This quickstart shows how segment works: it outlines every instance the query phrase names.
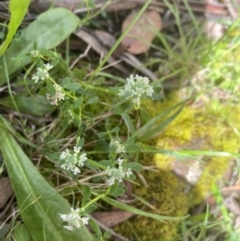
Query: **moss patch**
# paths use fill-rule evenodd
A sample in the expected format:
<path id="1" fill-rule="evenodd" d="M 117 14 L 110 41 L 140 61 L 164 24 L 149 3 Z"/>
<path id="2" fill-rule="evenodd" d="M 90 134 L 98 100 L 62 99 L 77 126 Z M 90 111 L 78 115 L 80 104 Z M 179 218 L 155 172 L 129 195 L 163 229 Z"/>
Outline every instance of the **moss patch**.
<path id="1" fill-rule="evenodd" d="M 149 203 L 157 209 L 155 211 L 151 211 L 149 208 L 143 207 L 144 205 L 139 203 L 137 204 L 138 208 L 162 215 L 167 216 L 180 217 L 185 216 L 188 210 L 188 206 L 189 200 L 188 196 L 184 192 L 184 188 L 185 184 L 178 179 L 172 172 L 158 171 L 160 172 L 144 171 L 142 173 L 149 187 L 142 186 L 135 186 L 134 191 L 135 195 L 140 197 Z M 129 221 L 128 224 L 124 223 L 115 228 L 115 231 L 119 232 L 132 240 L 137 240 L 136 235 L 143 241 L 169 241 L 176 237 L 179 222 L 173 221 L 169 221 L 161 222 L 148 218 L 141 216 L 136 216 Z"/>
<path id="2" fill-rule="evenodd" d="M 176 157 L 160 154 L 156 154 L 153 159 L 149 158 L 145 158 L 144 165 L 150 165 L 154 164 L 159 168 L 159 172 L 155 172 L 145 171 L 141 173 L 146 180 L 148 187 L 143 185 L 135 186 L 134 193 L 146 201 L 150 203 L 156 208 L 155 212 L 162 215 L 171 216 L 186 216 L 190 207 L 201 202 L 206 195 L 211 191 L 211 187 L 224 175 L 230 163 L 235 158 L 223 156 L 205 156 L 201 157 L 201 164 L 199 166 L 202 170 L 196 183 L 189 193 L 186 193 L 186 183 L 179 180 L 179 178 L 172 172 L 173 168 L 173 163 L 177 162 Z M 166 149 L 175 151 L 180 150 L 193 150 L 216 151 L 232 152 L 236 153 L 239 151 L 240 135 L 240 107 L 228 105 L 213 109 L 202 106 L 197 108 L 190 106 L 186 106 L 177 118 L 166 127 L 160 135 L 156 138 L 155 142 L 158 147 L 162 149 Z M 174 240 L 178 232 L 178 222 L 167 222 L 163 223 L 147 218 L 141 216 L 137 216 L 129 220 L 128 224 L 124 223 L 116 227 L 116 231 L 121 233 L 129 238 L 133 240 L 137 240 L 136 235 L 143 241 L 148 240 L 165 241 Z M 152 118 L 161 112 L 175 105 L 178 101 L 175 94 L 170 100 L 158 103 L 146 101 L 145 108 L 149 113 Z M 189 164 L 193 164 L 200 160 L 192 159 Z M 146 209 L 143 205 L 137 204 L 138 208 Z M 180 160 L 184 163 L 186 160 Z"/>
<path id="3" fill-rule="evenodd" d="M 170 150 L 176 151 L 177 150 L 194 150 L 213 151 L 237 153 L 239 150 L 240 137 L 239 132 L 240 108 L 237 106 L 231 106 L 223 106 L 217 110 L 211 111 L 203 106 L 199 108 L 194 108 L 190 106 L 186 106 L 181 113 L 164 131 L 157 139 L 157 146 Z M 210 156 L 205 156 L 201 158 L 201 162 L 206 163 L 201 175 L 192 192 L 192 204 L 196 204 L 202 201 L 210 191 L 212 186 L 224 175 L 230 163 L 234 159 L 233 157 L 219 156 L 212 157 Z M 154 158 L 155 163 L 157 167 L 163 170 L 170 170 L 174 168 L 173 165 L 177 158 L 160 154 L 156 154 Z M 200 160 L 192 160 L 193 163 Z"/>

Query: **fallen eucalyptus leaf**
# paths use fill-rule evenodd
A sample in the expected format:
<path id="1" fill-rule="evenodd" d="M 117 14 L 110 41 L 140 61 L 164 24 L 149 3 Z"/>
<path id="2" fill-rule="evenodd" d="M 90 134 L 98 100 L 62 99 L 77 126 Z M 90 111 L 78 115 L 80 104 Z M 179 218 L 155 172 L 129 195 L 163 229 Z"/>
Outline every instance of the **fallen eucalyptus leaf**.
<path id="1" fill-rule="evenodd" d="M 111 227 L 115 227 L 116 225 L 128 220 L 129 219 L 135 215 L 135 214 L 130 212 L 124 211 L 111 211 L 107 212 L 93 212 L 91 215 L 100 222 L 104 224 L 105 226 L 110 228 Z"/>
<path id="2" fill-rule="evenodd" d="M 150 47 L 151 43 L 155 36 L 157 32 L 161 29 L 162 25 L 161 19 L 159 13 L 155 11 L 146 10 L 141 16 L 136 23 L 130 30 L 125 38 L 123 39 L 122 44 L 126 49 L 129 53 L 136 54 L 138 54 L 146 52 Z M 127 17 L 124 21 L 122 27 L 122 32 L 124 32 L 132 21 L 135 17 L 136 17 L 137 13 L 136 11 L 127 16 Z"/>

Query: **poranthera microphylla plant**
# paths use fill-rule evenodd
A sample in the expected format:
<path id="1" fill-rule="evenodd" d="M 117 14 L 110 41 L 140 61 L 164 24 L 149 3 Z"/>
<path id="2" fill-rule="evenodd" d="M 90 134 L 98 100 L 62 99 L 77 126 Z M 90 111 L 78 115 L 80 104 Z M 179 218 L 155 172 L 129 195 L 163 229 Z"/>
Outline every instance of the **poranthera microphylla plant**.
<path id="1" fill-rule="evenodd" d="M 134 139 L 130 141 L 126 140 L 123 142 L 118 133 L 120 128 L 116 127 L 111 130 L 107 130 L 97 135 L 100 136 L 108 136 L 108 142 L 104 149 L 108 156 L 108 160 L 93 160 L 88 157 L 87 151 L 84 151 L 84 130 L 81 135 L 76 136 L 76 145 L 71 148 L 67 148 L 61 151 L 55 161 L 57 167 L 74 180 L 81 183 L 81 180 L 77 178 L 85 169 L 89 169 L 99 173 L 100 181 L 105 187 L 105 192 L 99 194 L 89 186 L 85 187 L 81 207 L 73 207 L 70 213 L 60 213 L 59 215 L 63 222 L 63 227 L 71 231 L 87 224 L 90 218 L 88 214 L 95 210 L 97 201 L 107 196 L 118 196 L 123 194 L 126 189 L 123 183 L 124 178 L 131 182 L 134 178 L 134 171 L 140 171 L 143 167 L 135 162 L 130 162 L 131 158 L 129 154 L 134 143 Z M 51 51 L 39 51 L 36 49 L 30 53 L 37 68 L 31 77 L 31 83 L 35 86 L 38 93 L 46 97 L 50 104 L 60 109 L 67 117 L 65 120 L 67 126 L 73 124 L 77 127 L 81 126 L 84 115 L 84 109 L 83 105 L 86 92 L 90 89 L 96 89 L 115 96 L 115 100 L 110 109 L 112 112 L 120 117 L 120 114 L 128 111 L 138 111 L 141 106 L 141 98 L 150 98 L 157 101 L 160 97 L 150 84 L 148 78 L 137 75 L 132 75 L 126 79 L 126 83 L 124 87 L 104 88 L 96 87 L 68 76 L 60 79 L 50 72 L 57 66 L 58 60 L 58 55 Z M 89 197 L 96 196 L 91 200 Z"/>

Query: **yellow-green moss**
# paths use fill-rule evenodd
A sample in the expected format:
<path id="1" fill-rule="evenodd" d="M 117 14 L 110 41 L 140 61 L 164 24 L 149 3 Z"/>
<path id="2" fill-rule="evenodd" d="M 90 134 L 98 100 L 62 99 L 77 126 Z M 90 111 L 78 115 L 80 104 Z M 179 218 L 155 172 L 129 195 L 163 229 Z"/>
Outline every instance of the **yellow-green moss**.
<path id="1" fill-rule="evenodd" d="M 155 212 L 161 215 L 168 216 L 180 217 L 185 216 L 188 210 L 189 206 L 188 207 L 189 200 L 188 196 L 184 192 L 184 183 L 179 180 L 172 172 L 167 172 L 163 171 L 155 172 L 145 171 L 142 173 L 147 182 L 148 188 L 142 185 L 134 187 L 134 192 L 135 194 L 151 204 L 156 208 Z M 169 241 L 176 237 L 179 222 L 174 221 L 170 221 L 160 222 L 153 219 L 140 216 L 136 216 L 129 221 L 129 224 L 124 223 L 115 228 L 115 231 L 119 232 L 132 240 L 137 240 L 136 235 L 135 237 L 134 232 L 137 234 L 141 241 Z M 141 204 L 137 204 L 138 208 L 143 208 Z M 155 211 L 143 209 L 147 211 L 154 213 Z"/>
<path id="2" fill-rule="evenodd" d="M 178 117 L 170 124 L 166 128 L 162 134 L 156 139 L 157 146 L 170 150 L 182 150 L 186 149 L 191 150 L 220 151 L 237 153 L 239 151 L 240 135 L 239 137 L 240 127 L 239 123 L 240 119 L 240 107 L 234 106 L 223 106 L 213 111 L 208 110 L 203 106 L 199 108 L 194 108 L 190 106 L 186 106 Z M 229 162 L 234 159 L 231 157 L 226 157 L 219 156 L 215 157 L 207 157 L 202 159 L 206 162 L 206 166 L 200 178 L 192 192 L 192 204 L 199 203 L 209 192 L 213 184 L 217 182 L 223 175 L 229 166 Z M 172 167 L 171 163 L 175 160 L 175 158 L 158 154 L 153 158 L 157 167 L 163 170 L 170 170 Z M 160 108 L 165 108 L 161 106 Z"/>
<path id="3" fill-rule="evenodd" d="M 158 147 L 162 149 L 166 149 L 175 151 L 184 149 L 191 150 L 219 151 L 230 152 L 238 152 L 239 148 L 240 138 L 238 134 L 240 131 L 240 107 L 224 106 L 220 108 L 214 109 L 202 107 L 194 108 L 190 106 L 186 106 L 175 120 L 166 127 L 160 135 L 156 138 L 155 142 Z M 158 154 L 152 159 L 149 157 L 144 159 L 143 165 L 150 165 L 154 164 L 159 168 L 159 172 L 153 172 L 145 171 L 141 173 L 147 181 L 148 187 L 142 185 L 134 187 L 134 193 L 153 205 L 156 209 L 157 213 L 168 216 L 185 216 L 191 206 L 200 202 L 212 188 L 210 187 L 222 177 L 229 165 L 229 162 L 234 158 L 221 156 L 209 157 L 202 157 L 206 163 L 205 168 L 196 185 L 191 191 L 191 193 L 186 193 L 186 183 L 182 182 L 172 173 L 172 164 L 177 158 L 165 155 Z M 125 223 L 116 227 L 116 231 L 120 232 L 133 240 L 137 240 L 134 235 L 134 231 L 142 241 L 167 241 L 174 240 L 178 232 L 178 222 L 168 222 L 164 223 L 158 222 L 153 219 L 137 216 L 129 221 L 129 226 Z M 177 104 L 179 100 L 176 98 L 177 94 L 175 92 L 174 96 L 167 101 L 161 102 L 153 102 L 147 101 L 143 103 L 144 107 L 149 113 L 151 117 L 153 117 L 165 110 Z M 137 208 L 142 208 L 140 204 Z"/>

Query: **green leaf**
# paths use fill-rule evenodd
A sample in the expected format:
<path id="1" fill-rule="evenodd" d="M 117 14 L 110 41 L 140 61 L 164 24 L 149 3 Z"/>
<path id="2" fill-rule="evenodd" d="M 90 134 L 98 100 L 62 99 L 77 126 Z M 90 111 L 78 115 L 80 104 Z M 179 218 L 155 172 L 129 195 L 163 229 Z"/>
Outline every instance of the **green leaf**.
<path id="1" fill-rule="evenodd" d="M 104 197 L 103 200 L 108 203 L 114 207 L 116 207 L 120 209 L 134 213 L 140 215 L 152 218 L 159 221 L 163 222 L 168 220 L 177 221 L 182 220 L 188 216 L 182 217 L 172 217 L 164 216 L 156 214 L 146 212 L 128 205 L 118 201 L 110 198 L 108 197 Z"/>
<path id="2" fill-rule="evenodd" d="M 173 156 L 174 157 L 177 159 L 180 159 L 193 158 L 197 156 L 216 156 L 235 157 L 240 157 L 240 154 L 238 153 L 225 152 L 217 151 L 211 151 L 185 150 L 175 151 L 163 149 L 156 148 L 156 147 L 141 143 L 138 143 L 138 151 L 142 153 L 159 153 Z M 133 153 L 137 152 L 134 149 Z"/>
<path id="3" fill-rule="evenodd" d="M 99 77 L 94 81 L 94 85 L 97 86 L 103 86 L 106 82 L 106 78 L 104 77 Z"/>
<path id="4" fill-rule="evenodd" d="M 20 0 L 22 1 L 16 0 L 11 0 L 9 5 L 10 15 L 10 21 L 8 25 L 8 31 L 6 39 L 0 47 L 0 55 L 1 57 L 6 50 L 9 44 L 11 43 L 12 39 L 21 23 L 27 11 L 28 7 L 30 3 L 30 0 Z"/>
<path id="5" fill-rule="evenodd" d="M 124 145 L 128 146 L 129 145 L 133 145 L 135 142 L 135 138 L 134 137 L 132 138 L 133 137 L 129 138 L 126 142 L 125 140 Z"/>
<path id="6" fill-rule="evenodd" d="M 65 77 L 65 78 L 59 80 L 60 85 L 63 87 L 68 84 L 72 82 L 72 81 L 69 77 Z"/>
<path id="7" fill-rule="evenodd" d="M 140 149 L 138 144 L 130 144 L 126 146 L 128 152 L 133 153 L 138 152 Z"/>
<path id="8" fill-rule="evenodd" d="M 96 162 L 92 160 L 88 159 L 85 164 L 85 165 L 87 168 L 95 170 L 99 168 L 101 169 L 105 169 L 105 166 L 102 165 L 98 162 Z"/>
<path id="9" fill-rule="evenodd" d="M 109 231 L 105 231 L 107 232 L 104 232 L 103 238 L 108 239 L 111 237 L 112 233 Z"/>
<path id="10" fill-rule="evenodd" d="M 77 241 L 75 240 L 84 241 L 92 241 L 92 237 L 86 227 L 82 227 L 81 229 L 76 229 L 71 232 L 62 227 L 63 222 L 59 215 L 60 214 L 68 214 L 70 211 L 70 206 L 67 200 L 65 199 L 52 187 L 48 183 L 41 175 L 33 164 L 22 150 L 9 132 L 5 127 L 2 120 L 0 123 L 0 147 L 13 189 L 16 196 L 20 214 L 24 223 L 30 232 L 33 239 L 33 241 Z"/>
<path id="11" fill-rule="evenodd" d="M 83 147 L 85 142 L 84 138 L 82 138 L 78 141 L 77 146 L 78 147 L 82 148 Z"/>
<path id="12" fill-rule="evenodd" d="M 115 182 L 114 184 L 110 186 L 109 191 L 109 195 L 114 195 L 114 194 L 118 187 L 118 183 Z"/>
<path id="13" fill-rule="evenodd" d="M 160 123 L 156 125 L 156 126 L 149 130 L 145 133 L 139 137 L 139 140 L 143 142 L 144 141 L 154 138 L 155 136 L 159 134 L 160 130 L 161 131 L 170 123 L 181 113 L 183 108 L 186 105 L 182 104 L 178 109 L 178 110 L 171 115 L 166 119 Z"/>
<path id="14" fill-rule="evenodd" d="M 81 84 L 77 83 L 68 83 L 64 85 L 63 88 L 73 91 L 76 91 L 81 88 Z"/>
<path id="15" fill-rule="evenodd" d="M 129 132 L 132 134 L 135 132 L 135 128 L 132 122 L 132 120 L 128 114 L 126 113 L 125 113 L 121 114 L 121 115 L 127 127 Z"/>
<path id="16" fill-rule="evenodd" d="M 48 100 L 44 97 L 39 95 L 29 96 L 30 97 L 22 96 L 18 94 L 19 95 L 14 96 L 14 101 L 15 99 L 16 107 L 14 104 L 10 96 L 5 97 L 7 98 L 0 99 L 0 104 L 4 106 L 12 109 L 21 113 L 24 113 L 36 116 L 42 116 L 48 113 L 50 113 L 56 108 L 50 104 Z M 16 108 L 17 105 L 17 110 Z"/>
<path id="17" fill-rule="evenodd" d="M 84 186 L 83 195 L 82 202 L 82 206 L 83 206 L 89 201 L 91 194 L 91 190 L 89 186 Z"/>
<path id="18" fill-rule="evenodd" d="M 117 115 L 121 115 L 130 110 L 133 109 L 133 105 L 134 106 L 132 102 L 127 102 L 129 103 L 124 103 L 120 104 L 115 107 L 114 106 L 113 113 Z"/>
<path id="19" fill-rule="evenodd" d="M 112 166 L 113 163 L 109 160 L 103 160 L 98 163 L 105 167 Z"/>
<path id="20" fill-rule="evenodd" d="M 29 231 L 25 225 L 21 223 L 14 229 L 14 239 L 17 241 L 30 241 L 32 240 L 31 235 Z"/>
<path id="21" fill-rule="evenodd" d="M 92 230 L 93 230 L 97 237 L 101 237 L 102 234 L 98 224 L 97 223 L 94 219 L 90 219 L 89 222 L 89 224 Z"/>
<path id="22" fill-rule="evenodd" d="M 90 97 L 87 101 L 86 104 L 90 105 L 93 104 L 97 103 L 99 101 L 99 97 L 97 96 L 92 96 L 94 97 Z"/>
<path id="23" fill-rule="evenodd" d="M 77 99 L 76 99 L 73 104 L 73 107 L 71 108 L 75 109 L 79 107 L 79 105 L 80 107 L 83 101 L 82 97 L 81 97 Z"/>
<path id="24" fill-rule="evenodd" d="M 141 171 L 143 169 L 142 165 L 136 162 L 130 162 L 126 164 L 125 165 L 126 168 L 130 168 L 134 171 Z"/>
<path id="25" fill-rule="evenodd" d="M 115 197 L 123 195 L 125 192 L 126 191 L 122 188 L 118 188 L 113 192 L 110 194 L 114 196 L 115 196 Z"/>
<path id="26" fill-rule="evenodd" d="M 149 121 L 150 117 L 149 113 L 145 110 L 141 108 L 140 107 L 140 111 L 139 109 L 140 113 L 141 119 L 145 122 Z"/>
<path id="27" fill-rule="evenodd" d="M 158 93 L 153 93 L 152 98 L 151 99 L 155 101 L 159 101 L 159 100 L 163 99 L 162 95 Z"/>
<path id="28" fill-rule="evenodd" d="M 153 100 L 158 101 L 162 99 L 163 99 L 163 95 L 161 94 L 162 92 L 162 87 L 154 87 L 154 92 L 151 98 Z"/>
<path id="29" fill-rule="evenodd" d="M 73 120 L 74 124 L 76 127 L 80 126 L 81 122 L 81 118 L 79 117 L 80 116 L 73 113 Z"/>
<path id="30" fill-rule="evenodd" d="M 150 139 L 154 138 L 155 136 L 159 134 L 160 130 L 161 131 L 170 123 L 180 114 L 185 105 L 183 103 L 177 110 L 176 112 L 175 112 L 170 116 L 166 119 L 162 121 L 162 122 L 158 124 L 154 127 L 147 131 L 142 135 L 139 138 L 139 140 L 143 142 Z"/>
<path id="31" fill-rule="evenodd" d="M 26 54 L 31 52 L 34 48 L 34 43 L 36 42 L 39 49 L 51 49 L 55 47 L 61 43 L 65 39 L 76 29 L 80 22 L 79 18 L 74 15 L 71 11 L 64 8 L 55 8 L 47 11 L 38 16 L 38 18 L 25 29 L 23 30 L 19 39 L 13 43 L 10 47 L 5 53 L 5 57 L 7 65 L 8 70 L 8 74 L 11 75 L 23 67 L 31 62 L 31 56 L 26 56 Z M 3 60 L 1 60 L 0 65 L 1 70 L 0 73 L 0 86 L 6 83 L 5 71 L 3 71 Z M 18 58 L 21 62 L 15 60 L 13 58 Z"/>
<path id="32" fill-rule="evenodd" d="M 175 151 L 172 151 L 164 149 L 160 149 L 153 146 L 141 143 L 137 143 L 138 149 L 139 152 L 144 153 L 154 153 L 169 154 L 169 155 L 175 153 Z"/>
<path id="33" fill-rule="evenodd" d="M 85 214 L 89 214 L 96 210 L 98 207 L 97 205 L 93 204 L 91 204 L 91 205 L 84 209 L 84 212 Z"/>
<path id="34" fill-rule="evenodd" d="M 142 141 L 148 140 L 152 138 L 157 134 L 179 114 L 182 110 L 185 104 L 185 102 L 182 102 L 168 109 L 156 116 L 143 126 L 136 131 L 131 137 L 132 138 L 137 138 Z M 173 114 L 165 120 L 158 124 L 155 124 L 160 120 L 166 116 L 168 116 L 175 108 L 178 108 L 178 110 Z"/>

